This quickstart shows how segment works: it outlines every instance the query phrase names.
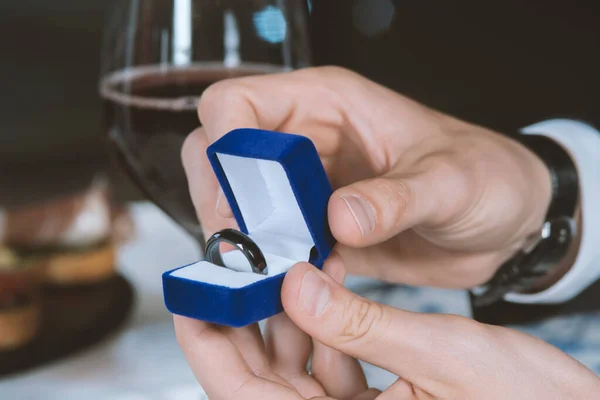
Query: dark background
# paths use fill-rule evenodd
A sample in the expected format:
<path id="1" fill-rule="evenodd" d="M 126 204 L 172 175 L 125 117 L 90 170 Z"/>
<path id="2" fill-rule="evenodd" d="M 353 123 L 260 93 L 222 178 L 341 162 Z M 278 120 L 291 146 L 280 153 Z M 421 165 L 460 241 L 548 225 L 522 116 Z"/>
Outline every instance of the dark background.
<path id="1" fill-rule="evenodd" d="M 455 1 L 423 0 L 314 0 L 312 25 L 315 36 L 314 44 L 319 63 L 333 63 L 345 65 L 426 104 L 470 121 L 486 125 L 507 133 L 511 133 L 526 124 L 557 116 L 568 116 L 597 121 L 600 111 L 600 46 L 598 41 L 600 29 L 600 2 L 591 0 L 514 0 L 492 1 L 463 0 Z M 389 29 L 373 36 L 366 35 L 355 28 L 361 25 L 359 14 L 375 13 L 377 8 L 396 10 Z M 325 33 L 328 27 L 332 34 Z"/>
<path id="2" fill-rule="evenodd" d="M 0 204 L 7 206 L 44 199 L 86 184 L 97 168 L 106 164 L 106 156 L 103 150 L 100 103 L 97 94 L 100 60 L 100 47 L 105 10 L 110 2 L 99 0 L 1 0 L 0 8 Z"/>
<path id="3" fill-rule="evenodd" d="M 521 126 L 554 116 L 570 116 L 595 123 L 600 113 L 600 48 L 598 42 L 600 19 L 598 1 L 525 1 L 353 0 L 313 0 L 311 23 L 315 64 L 336 64 L 349 67 L 426 104 L 465 119 L 491 127 L 505 133 L 513 133 Z M 2 0 L 0 5 L 0 204 L 7 206 L 41 199 L 84 184 L 96 170 L 106 168 L 107 158 L 102 138 L 101 105 L 97 95 L 103 23 L 111 2 L 104 0 Z"/>

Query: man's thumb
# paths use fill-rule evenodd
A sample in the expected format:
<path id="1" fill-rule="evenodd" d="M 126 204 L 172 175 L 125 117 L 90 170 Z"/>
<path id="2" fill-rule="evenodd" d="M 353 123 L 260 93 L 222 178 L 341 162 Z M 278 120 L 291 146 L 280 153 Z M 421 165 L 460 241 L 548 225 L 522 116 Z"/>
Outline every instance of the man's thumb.
<path id="1" fill-rule="evenodd" d="M 407 312 L 374 302 L 356 295 L 337 283 L 323 272 L 306 263 L 299 263 L 287 273 L 282 290 L 282 300 L 286 312 L 297 326 L 319 342 L 351 356 L 383 368 L 404 378 L 417 380 L 421 378 L 442 380 L 451 379 L 457 367 L 469 368 L 469 365 L 459 365 L 464 361 L 454 357 L 461 352 L 460 348 L 464 345 L 466 354 L 474 347 L 472 342 L 478 333 L 476 328 L 478 324 L 466 318 L 454 316 L 422 314 Z"/>
<path id="2" fill-rule="evenodd" d="M 379 177 L 357 182 L 337 190 L 330 199 L 328 209 L 328 219 L 333 234 L 340 243 L 353 247 L 365 247 L 384 242 L 402 232 L 420 224 L 436 224 L 453 216 L 457 211 L 457 204 L 465 198 L 467 179 L 459 169 L 441 162 L 438 164 L 414 173 L 398 175 L 398 173 L 392 173 Z"/>

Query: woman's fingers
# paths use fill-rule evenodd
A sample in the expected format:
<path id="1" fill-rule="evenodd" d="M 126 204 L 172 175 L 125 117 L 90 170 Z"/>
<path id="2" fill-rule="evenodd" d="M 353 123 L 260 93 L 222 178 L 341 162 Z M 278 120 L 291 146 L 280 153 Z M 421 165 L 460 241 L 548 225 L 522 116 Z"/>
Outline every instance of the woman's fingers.
<path id="1" fill-rule="evenodd" d="M 378 395 L 379 396 L 381 395 L 381 391 L 380 391 L 376 389 L 369 389 L 364 392 L 352 398 L 352 400 L 372 400 L 379 399 Z"/>
<path id="2" fill-rule="evenodd" d="M 376 399 L 378 400 L 435 400 L 435 398 L 428 393 L 419 388 L 415 387 L 414 385 L 407 381 L 400 378 Z"/>
<path id="3" fill-rule="evenodd" d="M 219 399 L 223 400 L 236 399 L 261 400 L 267 398 L 275 398 L 285 400 L 298 400 L 303 399 L 296 390 L 287 385 L 280 384 L 269 370 L 263 377 L 255 375 L 237 347 L 220 328 L 210 324 L 180 316 L 174 316 L 175 328 L 177 339 L 195 376 L 207 394 L 211 399 Z"/>
<path id="4" fill-rule="evenodd" d="M 313 354 L 311 362 L 311 371 L 312 375 L 322 386 L 328 395 L 337 399 L 350 399 L 367 390 L 368 386 L 363 370 L 358 360 L 339 351 L 323 344 L 315 340 L 313 343 Z M 333 253 L 328 259 L 323 268 L 323 272 L 330 276 L 338 284 L 343 285 L 346 273 L 340 258 Z M 364 393 L 363 397 L 369 395 Z"/>
<path id="5" fill-rule="evenodd" d="M 366 391 L 368 387 L 362 368 L 357 360 L 332 348 L 313 340 L 293 323 L 286 314 L 282 313 L 269 319 L 266 326 L 265 333 L 266 348 L 273 371 L 288 381 L 306 398 L 326 395 L 340 399 L 350 399 L 357 395 Z M 332 255 L 326 263 L 323 270 L 337 282 L 343 283 L 345 276 L 345 271 L 339 259 Z M 310 368 L 311 374 L 307 372 L 307 363 L 312 349 L 312 356 Z"/>
<path id="6" fill-rule="evenodd" d="M 234 344 L 221 332 L 215 326 L 199 321 L 175 315 L 174 321 L 176 336 L 179 344 L 187 360 L 200 384 L 208 394 L 221 398 L 231 397 L 237 390 L 251 380 L 256 378 L 254 374 Z"/>
<path id="7" fill-rule="evenodd" d="M 219 230 L 227 228 L 235 228 L 237 225 L 235 221 L 231 216 L 227 202 L 224 197 L 219 199 L 220 187 L 206 155 L 206 150 L 209 144 L 204 128 L 198 128 L 187 137 L 182 148 L 182 159 L 187 178 L 190 195 L 198 216 L 201 222 L 204 233 L 207 237 Z"/>
<path id="8" fill-rule="evenodd" d="M 268 319 L 265 328 L 265 342 L 266 352 L 273 372 L 280 376 L 292 385 L 304 398 L 309 398 L 326 395 L 323 387 L 314 379 L 309 374 L 307 368 L 308 362 L 312 348 L 312 342 L 311 338 L 294 324 L 285 313 L 281 313 Z"/>
<path id="9" fill-rule="evenodd" d="M 258 324 L 253 324 L 246 327 L 240 328 L 220 327 L 220 331 L 229 338 L 231 342 L 235 345 L 244 359 L 255 375 L 286 386 L 293 387 L 284 378 L 272 370 L 269 360 L 265 352 L 265 347 L 262 335 Z"/>

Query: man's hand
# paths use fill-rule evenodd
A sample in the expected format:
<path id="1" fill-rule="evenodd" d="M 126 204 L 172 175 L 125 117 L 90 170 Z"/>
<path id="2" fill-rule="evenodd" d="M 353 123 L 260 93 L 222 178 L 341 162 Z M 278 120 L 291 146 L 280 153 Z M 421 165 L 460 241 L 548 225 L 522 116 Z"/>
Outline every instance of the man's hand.
<path id="1" fill-rule="evenodd" d="M 314 398 L 370 400 L 476 399 L 497 400 L 536 399 L 555 400 L 593 400 L 600 396 L 600 381 L 593 373 L 559 350 L 530 336 L 504 328 L 483 325 L 464 317 L 410 313 L 372 302 L 350 292 L 338 283 L 343 277 L 343 267 L 339 258 L 335 257 L 328 260 L 325 267 L 327 274 L 308 264 L 298 264 L 286 275 L 282 295 L 286 313 L 269 320 L 266 352 L 256 327 L 239 330 L 220 328 L 180 317 L 175 318 L 178 339 L 194 372 L 211 400 L 243 399 L 248 400 L 276 399 L 281 400 L 295 400 Z M 353 356 L 397 374 L 400 378 L 383 393 L 368 388 L 359 367 L 349 356 Z M 314 352 L 311 362 L 311 374 L 305 369 L 312 343 L 298 328 L 312 336 Z"/>
<path id="2" fill-rule="evenodd" d="M 371 302 L 351 294 L 340 285 L 345 270 L 407 284 L 467 288 L 486 282 L 501 264 L 540 229 L 550 200 L 550 177 L 542 161 L 519 144 L 490 130 L 440 114 L 355 74 L 338 68 L 315 68 L 284 74 L 249 77 L 219 82 L 204 92 L 198 112 L 203 126 L 188 137 L 182 153 L 193 200 L 207 235 L 235 224 L 205 155 L 206 146 L 234 128 L 258 128 L 307 135 L 315 144 L 336 191 L 330 199 L 328 219 L 338 243 L 321 272 L 307 264 L 296 265 L 286 276 L 282 296 L 286 312 L 267 321 L 265 343 L 256 325 L 241 329 L 228 329 L 175 316 L 178 339 L 195 374 L 212 399 L 298 399 L 325 396 L 340 399 L 449 399 L 464 398 L 507 399 L 592 399 L 600 390 L 597 378 L 574 360 L 543 342 L 507 329 L 490 327 L 459 317 L 408 313 Z M 401 379 L 383 394 L 369 390 L 354 356 L 398 374 Z M 312 350 L 311 375 L 305 368 Z"/>
<path id="3" fill-rule="evenodd" d="M 299 264 L 285 278 L 282 296 L 286 312 L 295 324 L 320 343 L 395 373 L 401 378 L 378 399 L 487 399 L 491 400 L 536 399 L 594 399 L 600 397 L 600 380 L 590 371 L 557 349 L 530 336 L 504 328 L 483 325 L 464 317 L 410 313 L 363 299 L 352 293 L 309 264 Z M 328 271 L 343 268 L 340 258 L 333 258 L 328 261 Z"/>
<path id="4" fill-rule="evenodd" d="M 205 91 L 200 103 L 199 114 L 203 127 L 192 134 L 184 145 L 183 158 L 193 199 L 207 235 L 235 224 L 205 155 L 206 146 L 234 128 L 258 128 L 306 135 L 314 142 L 336 190 L 330 201 L 328 215 L 332 232 L 339 242 L 334 251 L 351 272 L 409 284 L 461 288 L 469 288 L 483 283 L 542 225 L 551 195 L 549 173 L 541 161 L 518 143 L 484 128 L 460 121 L 427 108 L 351 72 L 338 68 L 329 67 L 302 70 L 284 74 L 248 77 L 218 82 Z"/>

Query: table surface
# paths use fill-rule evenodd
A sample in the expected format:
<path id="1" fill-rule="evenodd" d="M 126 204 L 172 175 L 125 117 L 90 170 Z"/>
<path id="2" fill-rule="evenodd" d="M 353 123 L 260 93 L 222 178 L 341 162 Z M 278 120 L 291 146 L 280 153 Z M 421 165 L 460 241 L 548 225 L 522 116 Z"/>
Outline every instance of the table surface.
<path id="1" fill-rule="evenodd" d="M 86 400 L 199 400 L 205 397 L 188 367 L 175 339 L 171 316 L 165 308 L 162 297 L 161 274 L 166 270 L 197 260 L 200 255 L 195 243 L 160 211 L 148 203 L 135 203 L 131 207 L 138 235 L 119 252 L 119 269 L 136 287 L 136 303 L 133 314 L 123 330 L 94 348 L 56 363 L 16 377 L 0 380 L 0 399 L 44 400 L 80 400 L 84 393 Z M 526 327 L 517 327 L 556 345 L 600 374 L 600 319 L 586 315 L 549 321 Z M 450 313 L 468 315 L 469 311 L 466 294 L 458 291 L 396 287 L 383 287 L 376 282 L 351 277 L 346 285 L 376 300 L 414 311 Z M 397 378 L 393 375 L 369 365 L 364 365 L 371 386 L 384 389 Z"/>
<path id="2" fill-rule="evenodd" d="M 175 340 L 171 315 L 165 308 L 162 298 L 161 273 L 165 270 L 197 260 L 199 253 L 193 241 L 158 210 L 152 205 L 142 203 L 131 206 L 137 230 L 135 239 L 120 250 L 118 264 L 121 272 L 136 288 L 136 304 L 132 315 L 123 330 L 94 348 L 56 363 L 7 380 L 0 380 L 0 399 L 52 399 L 70 400 L 80 399 L 84 392 L 87 400 L 104 399 L 127 400 L 158 399 L 199 399 L 202 392 L 189 369 Z"/>

